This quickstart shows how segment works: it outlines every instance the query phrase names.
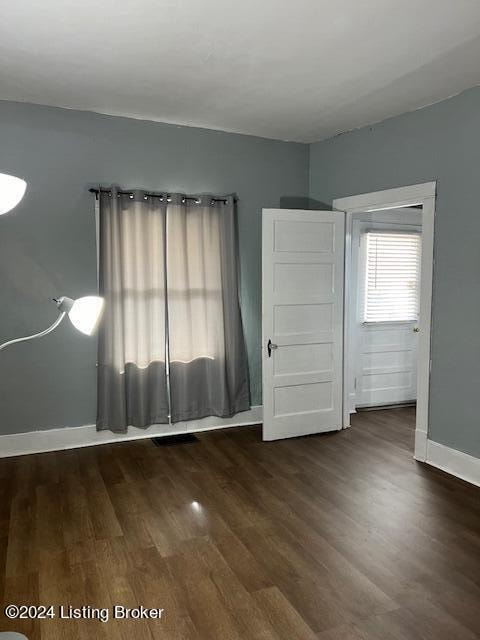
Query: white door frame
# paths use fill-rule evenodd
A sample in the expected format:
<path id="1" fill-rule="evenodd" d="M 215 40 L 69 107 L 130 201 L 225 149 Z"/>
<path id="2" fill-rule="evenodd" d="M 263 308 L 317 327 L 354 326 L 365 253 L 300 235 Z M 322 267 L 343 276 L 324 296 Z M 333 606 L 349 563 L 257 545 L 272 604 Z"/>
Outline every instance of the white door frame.
<path id="1" fill-rule="evenodd" d="M 394 208 L 422 205 L 422 249 L 421 270 L 418 355 L 417 372 L 417 402 L 414 458 L 420 461 L 425 461 L 427 444 L 431 358 L 431 323 L 433 272 L 434 257 L 433 252 L 436 181 L 363 194 L 333 200 L 333 210 L 346 211 L 345 252 L 344 350 L 344 379 L 343 428 L 350 427 L 349 394 L 349 342 L 348 321 L 351 305 L 349 292 L 352 263 L 352 235 L 354 214 Z"/>

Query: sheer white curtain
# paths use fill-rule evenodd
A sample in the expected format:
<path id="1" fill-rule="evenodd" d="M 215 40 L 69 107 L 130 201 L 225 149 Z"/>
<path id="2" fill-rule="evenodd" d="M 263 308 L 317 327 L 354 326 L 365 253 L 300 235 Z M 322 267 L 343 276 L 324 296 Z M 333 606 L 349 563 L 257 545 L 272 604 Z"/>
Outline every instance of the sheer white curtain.
<path id="1" fill-rule="evenodd" d="M 128 425 L 144 427 L 155 422 L 168 422 L 169 403 L 172 422 L 203 417 L 208 415 L 227 416 L 249 408 L 249 395 L 246 354 L 238 295 L 238 265 L 234 198 L 218 199 L 206 196 L 191 198 L 176 194 L 169 197 L 151 196 L 139 191 L 125 194 L 114 191 L 100 195 L 99 220 L 99 256 L 100 290 L 106 299 L 106 311 L 99 338 L 98 403 L 97 428 L 125 431 Z M 167 393 L 166 370 L 170 375 L 170 398 Z"/>
<path id="2" fill-rule="evenodd" d="M 222 358 L 225 351 L 222 290 L 221 247 L 219 210 L 211 206 L 211 199 L 208 203 L 176 204 L 169 206 L 168 227 L 168 304 L 170 329 L 169 336 L 170 362 L 188 363 L 199 358 Z"/>

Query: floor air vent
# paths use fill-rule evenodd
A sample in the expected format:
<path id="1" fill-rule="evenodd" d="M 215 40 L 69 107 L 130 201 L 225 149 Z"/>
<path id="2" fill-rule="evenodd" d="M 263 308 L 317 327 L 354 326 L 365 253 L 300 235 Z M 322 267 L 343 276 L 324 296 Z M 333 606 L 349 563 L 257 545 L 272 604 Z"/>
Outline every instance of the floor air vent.
<path id="1" fill-rule="evenodd" d="M 186 444 L 198 442 L 198 438 L 192 434 L 176 434 L 172 435 L 160 437 L 156 437 L 151 439 L 155 446 L 171 446 L 181 444 Z"/>

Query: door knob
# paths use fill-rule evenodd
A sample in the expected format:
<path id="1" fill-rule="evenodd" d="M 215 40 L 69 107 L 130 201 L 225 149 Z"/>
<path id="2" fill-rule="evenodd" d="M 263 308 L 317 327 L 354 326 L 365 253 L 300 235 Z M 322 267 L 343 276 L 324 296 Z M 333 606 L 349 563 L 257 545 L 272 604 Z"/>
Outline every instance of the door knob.
<path id="1" fill-rule="evenodd" d="M 414 327 L 413 330 L 413 332 L 418 333 L 419 331 L 419 327 Z"/>
<path id="2" fill-rule="evenodd" d="M 269 338 L 267 346 L 268 357 L 271 357 L 271 354 L 272 350 L 276 350 L 278 347 L 278 345 L 274 343 L 273 343 Z"/>

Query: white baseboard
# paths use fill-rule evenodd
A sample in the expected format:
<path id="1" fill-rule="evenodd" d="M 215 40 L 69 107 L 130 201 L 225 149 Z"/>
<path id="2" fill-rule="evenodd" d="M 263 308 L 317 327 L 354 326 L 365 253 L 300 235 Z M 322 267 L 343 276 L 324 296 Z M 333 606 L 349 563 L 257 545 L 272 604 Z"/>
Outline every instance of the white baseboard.
<path id="1" fill-rule="evenodd" d="M 150 438 L 159 436 L 199 432 L 232 427 L 246 426 L 261 423 L 263 418 L 263 406 L 254 406 L 250 410 L 237 414 L 231 418 L 224 418 L 210 417 L 198 420 L 176 423 L 172 425 L 153 425 L 146 429 L 139 429 L 131 427 L 127 434 L 116 434 L 109 431 L 97 431 L 95 425 L 59 428 L 15 434 L 0 435 L 0 458 L 46 452 L 134 440 Z"/>
<path id="2" fill-rule="evenodd" d="M 433 441 L 427 439 L 426 448 L 426 457 L 425 462 L 448 473 L 477 486 L 480 486 L 480 459 Z"/>
<path id="3" fill-rule="evenodd" d="M 173 425 L 153 425 L 146 429 L 130 428 L 127 434 L 116 434 L 109 431 L 96 431 L 95 425 L 60 428 L 0 436 L 0 458 L 69 449 L 177 434 L 207 431 L 231 427 L 247 426 L 261 423 L 263 418 L 263 406 L 254 406 L 250 410 L 226 419 L 214 417 L 210 417 L 199 420 L 177 423 Z M 427 434 L 417 430 L 416 437 L 415 458 L 475 485 L 480 486 L 480 459 L 427 439 Z"/>

